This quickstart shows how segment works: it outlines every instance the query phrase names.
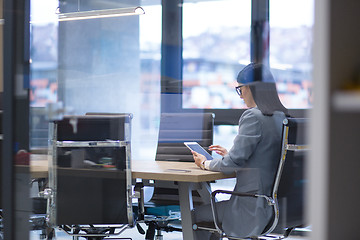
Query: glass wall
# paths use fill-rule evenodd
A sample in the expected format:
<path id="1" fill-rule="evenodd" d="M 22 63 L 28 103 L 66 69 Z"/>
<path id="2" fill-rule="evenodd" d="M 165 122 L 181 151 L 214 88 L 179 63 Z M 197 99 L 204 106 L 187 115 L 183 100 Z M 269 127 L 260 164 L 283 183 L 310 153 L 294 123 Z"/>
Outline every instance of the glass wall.
<path id="1" fill-rule="evenodd" d="M 133 158 L 153 159 L 155 153 L 160 106 L 160 54 L 161 32 L 161 6 L 159 1 L 108 1 L 107 5 L 99 1 L 82 2 L 78 7 L 78 1 L 65 1 L 33 0 L 32 4 L 31 45 L 31 87 L 30 96 L 32 116 L 32 127 L 31 144 L 33 149 L 47 147 L 47 119 L 56 116 L 46 110 L 51 107 L 63 115 L 83 115 L 90 112 L 103 113 L 133 113 L 132 139 L 133 147 Z M 133 7 L 142 5 L 147 14 L 139 16 L 125 16 L 114 18 L 109 18 L 58 22 L 55 12 L 60 5 L 60 11 L 65 12 L 76 10 L 89 10 L 110 8 Z"/>
<path id="2" fill-rule="evenodd" d="M 52 149 L 51 141 L 54 133 L 51 123 L 55 120 L 68 119 L 71 115 L 84 116 L 91 113 L 104 114 L 131 113 L 133 117 L 131 129 L 131 155 L 132 159 L 154 160 L 156 152 L 160 114 L 160 89 L 161 33 L 162 9 L 160 0 L 145 0 L 141 1 L 125 0 L 120 1 L 114 0 L 107 1 L 97 0 L 86 1 L 70 0 L 31 0 L 31 12 L 30 33 L 31 70 L 29 96 L 30 104 L 30 148 L 32 155 L 30 164 L 34 166 L 41 165 L 41 161 L 47 161 L 51 165 L 51 156 L 46 157 L 46 153 Z M 62 148 L 57 150 L 59 167 L 71 167 L 76 171 L 71 157 L 76 156 L 88 161 L 107 165 L 111 154 L 121 154 L 116 148 L 87 149 L 83 151 L 71 148 Z M 133 8 L 140 5 L 145 11 L 145 15 L 133 16 L 124 16 L 66 21 L 59 21 L 59 13 L 77 12 L 121 8 Z M 44 203 L 39 198 L 39 191 L 43 190 L 43 182 L 34 181 L 31 185 L 22 185 L 27 188 L 30 186 L 30 199 L 20 197 L 29 204 L 33 202 L 40 205 L 34 206 L 33 212 L 43 214 L 41 207 Z M 45 236 L 41 228 L 41 222 L 36 222 L 37 217 L 28 212 L 30 219 L 30 239 L 39 239 Z M 96 189 L 99 183 L 90 178 L 87 187 Z M 56 181 L 67 181 L 68 176 L 62 176 L 56 171 Z M 56 239 L 68 239 L 68 236 L 60 231 L 56 233 Z M 99 205 L 103 204 L 101 200 L 94 198 L 93 203 Z M 22 234 L 24 240 L 29 228 L 24 229 Z M 73 133 L 79 130 L 74 123 Z M 92 134 L 97 129 L 89 130 L 88 135 Z M 101 155 L 101 159 L 93 159 L 90 155 L 96 157 Z M 48 186 L 53 186 L 51 181 Z M 77 191 L 81 192 L 82 186 Z M 25 196 L 27 191 L 22 191 Z"/>
<path id="3" fill-rule="evenodd" d="M 162 13 L 161 0 L 90 0 L 86 1 L 72 0 L 31 0 L 31 38 L 30 121 L 30 150 L 34 153 L 47 153 L 49 137 L 49 121 L 61 118 L 66 115 L 84 115 L 90 113 L 133 113 L 132 128 L 132 159 L 151 160 L 155 159 L 161 108 Z M 250 62 L 251 0 L 184 0 L 182 7 L 182 28 L 176 37 L 182 37 L 182 59 L 178 60 L 182 69 L 180 85 L 181 110 L 244 109 L 245 105 L 235 92 L 237 72 Z M 311 55 L 313 16 L 313 0 L 270 0 L 270 67 L 275 76 L 280 97 L 286 108 L 305 109 L 312 107 L 312 62 Z M 145 15 L 59 22 L 57 12 L 63 12 L 97 10 L 112 8 L 126 8 L 140 6 L 145 10 Z M 214 142 L 229 149 L 237 132 L 237 126 L 219 125 L 214 128 Z M 37 190 L 34 184 L 31 189 L 31 196 L 36 196 Z M 235 182 L 231 181 L 224 185 L 231 186 Z M 237 119 L 240 114 L 230 116 Z"/>

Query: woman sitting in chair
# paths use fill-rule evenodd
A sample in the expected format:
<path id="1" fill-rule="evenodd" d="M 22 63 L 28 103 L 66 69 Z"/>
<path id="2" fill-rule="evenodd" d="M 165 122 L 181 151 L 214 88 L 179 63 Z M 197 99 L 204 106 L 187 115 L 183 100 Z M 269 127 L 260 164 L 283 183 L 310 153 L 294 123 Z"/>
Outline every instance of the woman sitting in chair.
<path id="1" fill-rule="evenodd" d="M 192 152 L 196 165 L 203 169 L 227 173 L 236 172 L 237 178 L 237 182 L 234 191 L 249 193 L 254 193 L 270 195 L 280 157 L 280 153 L 282 126 L 282 121 L 287 115 L 287 110 L 281 103 L 278 96 L 274 79 L 270 71 L 262 64 L 251 63 L 244 68 L 238 75 L 237 80 L 238 84 L 236 90 L 242 100 L 243 99 L 248 108 L 242 115 L 239 121 L 239 126 L 238 133 L 233 142 L 232 148 L 228 151 L 223 147 L 218 145 L 211 145 L 209 149 L 221 155 L 222 159 L 207 160 L 204 156 L 195 152 Z M 239 197 L 233 196 L 228 200 L 215 203 L 218 216 L 218 222 L 227 236 L 248 237 L 260 235 L 266 228 L 273 216 L 273 210 L 263 198 Z M 213 222 L 213 217 L 210 205 L 204 205 L 194 209 L 194 222 Z M 197 239 L 210 239 L 210 232 L 200 230 L 196 231 Z"/>

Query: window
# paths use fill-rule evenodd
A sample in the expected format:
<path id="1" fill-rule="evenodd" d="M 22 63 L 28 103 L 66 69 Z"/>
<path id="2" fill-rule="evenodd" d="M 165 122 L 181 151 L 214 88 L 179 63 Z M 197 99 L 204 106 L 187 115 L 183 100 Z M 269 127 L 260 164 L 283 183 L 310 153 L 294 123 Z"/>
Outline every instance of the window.
<path id="1" fill-rule="evenodd" d="M 245 106 L 234 91 L 236 85 L 236 77 L 239 70 L 249 63 L 250 59 L 250 35 L 251 13 L 251 1 L 224 0 L 222 1 L 184 1 L 183 7 L 183 108 L 212 109 L 223 109 L 244 108 Z"/>
<path id="2" fill-rule="evenodd" d="M 301 1 L 295 0 L 272 0 L 270 3 L 270 64 L 274 75 L 276 79 L 280 98 L 287 108 L 304 109 L 310 108 L 312 105 L 312 39 L 314 0 L 305 0 Z"/>
<path id="3" fill-rule="evenodd" d="M 45 118 L 45 108 L 48 103 L 62 101 L 67 108 L 79 115 L 89 111 L 105 111 L 116 112 L 136 109 L 136 129 L 143 129 L 138 134 L 139 139 L 143 139 L 140 135 L 152 132 L 158 123 L 158 115 L 160 111 L 160 88 L 162 49 L 161 40 L 163 11 L 160 0 L 156 1 L 144 0 L 139 3 L 147 13 L 140 17 L 121 19 L 94 20 L 90 23 L 68 23 L 59 25 L 54 14 L 59 1 L 32 0 L 31 49 L 31 88 L 32 134 L 31 145 L 36 146 L 47 146 L 47 128 Z M 209 1 L 185 0 L 182 6 L 182 25 L 176 37 L 182 36 L 182 55 L 167 55 L 180 58 L 174 62 L 181 65 L 180 84 L 176 85 L 177 101 L 175 105 L 183 110 L 201 110 L 216 112 L 215 125 L 236 124 L 245 106 L 234 90 L 237 72 L 250 62 L 250 52 L 251 8 L 252 0 L 215 0 Z M 313 16 L 313 0 L 300 1 L 294 0 L 271 0 L 270 5 L 270 38 L 269 57 L 271 69 L 277 81 L 280 97 L 286 107 L 294 109 L 305 109 L 311 107 L 312 71 L 311 53 Z M 87 6 L 82 0 L 80 8 L 99 9 L 104 8 L 100 1 L 93 0 Z M 111 1 L 114 7 L 122 7 L 122 1 Z M 78 1 L 67 1 L 68 6 L 77 5 Z M 115 100 L 121 95 L 127 100 Z M 93 100 L 94 93 L 99 100 Z M 44 17 L 43 13 L 52 13 Z M 81 27 L 82 31 L 76 31 Z"/>
<path id="4" fill-rule="evenodd" d="M 236 84 L 236 74 L 251 60 L 250 51 L 251 7 L 252 1 L 221 0 L 217 1 L 189 1 L 184 1 L 183 10 L 183 83 L 182 108 L 187 109 L 237 109 L 246 107 L 234 92 L 233 88 Z M 312 107 L 312 61 L 311 56 L 313 16 L 313 0 L 300 1 L 296 0 L 271 0 L 269 4 L 270 14 L 270 34 L 269 61 L 272 72 L 276 80 L 280 98 L 286 107 L 292 109 L 306 109 Z"/>

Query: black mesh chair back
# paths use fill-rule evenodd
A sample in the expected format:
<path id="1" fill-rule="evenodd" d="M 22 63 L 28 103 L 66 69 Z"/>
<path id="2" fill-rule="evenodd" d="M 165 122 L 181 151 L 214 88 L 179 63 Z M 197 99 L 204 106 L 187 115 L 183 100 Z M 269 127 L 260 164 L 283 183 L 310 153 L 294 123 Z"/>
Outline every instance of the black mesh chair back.
<path id="1" fill-rule="evenodd" d="M 193 161 L 192 155 L 189 149 L 184 144 L 184 142 L 197 142 L 206 149 L 210 145 L 213 143 L 213 137 L 214 115 L 213 113 L 162 113 L 160 118 L 159 137 L 156 155 L 156 160 L 175 161 Z"/>
<path id="2" fill-rule="evenodd" d="M 308 180 L 305 177 L 305 163 L 308 147 L 306 135 L 306 130 L 308 123 L 308 119 L 304 118 L 288 118 L 284 120 L 284 126 L 283 131 L 284 139 L 282 149 L 282 157 L 284 161 L 283 171 L 278 188 L 279 216 L 279 221 L 277 226 L 277 230 L 287 229 L 291 229 L 304 226 L 306 224 L 304 215 L 305 209 L 304 205 L 305 201 L 305 188 Z"/>
<path id="3" fill-rule="evenodd" d="M 194 160 L 190 150 L 184 145 L 184 142 L 198 142 L 204 149 L 208 150 L 208 148 L 213 142 L 214 113 L 162 113 L 160 118 L 159 137 L 155 161 L 186 161 L 193 162 Z M 152 202 L 163 205 L 178 205 L 178 187 L 173 183 L 165 181 L 155 181 L 154 193 L 151 199 Z M 199 195 L 194 190 L 193 199 L 195 203 L 202 203 Z"/>

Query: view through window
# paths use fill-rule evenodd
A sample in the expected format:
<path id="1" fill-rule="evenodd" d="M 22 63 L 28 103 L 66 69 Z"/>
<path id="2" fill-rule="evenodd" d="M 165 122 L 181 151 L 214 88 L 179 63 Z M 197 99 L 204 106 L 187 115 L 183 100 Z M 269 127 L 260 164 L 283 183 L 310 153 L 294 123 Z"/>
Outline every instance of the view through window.
<path id="1" fill-rule="evenodd" d="M 185 0 L 183 6 L 183 83 L 182 106 L 186 109 L 233 109 L 246 108 L 234 90 L 237 72 L 250 62 L 251 0 L 240 0 L 193 1 Z M 313 17 L 313 0 L 270 0 L 270 66 L 276 80 L 280 97 L 284 105 L 289 108 L 300 109 L 310 108 L 312 104 L 312 61 L 311 56 Z M 47 146 L 47 126 L 44 122 L 44 109 L 48 103 L 56 102 L 58 98 L 58 86 L 57 82 L 58 72 L 58 24 L 55 13 L 58 4 L 58 0 L 32 0 L 31 49 L 31 74 L 30 93 L 32 129 L 31 142 L 33 146 Z M 151 125 L 157 124 L 152 113 L 160 111 L 159 103 L 161 48 L 161 18 L 162 10 L 160 1 L 149 1 L 145 0 L 140 2 L 147 13 L 139 18 L 140 70 L 140 83 L 141 93 L 139 98 L 142 114 L 141 124 L 144 129 L 153 129 Z M 232 134 L 237 130 L 224 130 Z"/>
<path id="2" fill-rule="evenodd" d="M 185 1 L 183 8 L 183 108 L 222 108 L 227 109 L 245 107 L 244 103 L 240 101 L 234 90 L 236 83 L 236 75 L 240 69 L 250 62 L 250 36 L 251 14 L 251 0 L 223 0 L 221 1 L 201 1 L 197 2 L 189 1 Z"/>
<path id="3" fill-rule="evenodd" d="M 313 37 L 312 33 L 314 17 L 314 0 L 270 0 L 270 64 L 276 80 L 280 99 L 287 108 L 301 109 L 312 108 L 312 43 Z"/>
<path id="4" fill-rule="evenodd" d="M 227 109 L 244 108 L 244 103 L 240 101 L 234 90 L 237 74 L 250 60 L 251 0 L 223 0 L 219 1 L 185 1 L 183 8 L 184 13 L 183 24 L 183 108 Z M 280 99 L 287 108 L 300 109 L 310 108 L 312 104 L 312 61 L 311 56 L 313 17 L 313 0 L 300 1 L 296 0 L 270 0 L 270 52 L 269 57 L 271 70 L 276 80 Z"/>

